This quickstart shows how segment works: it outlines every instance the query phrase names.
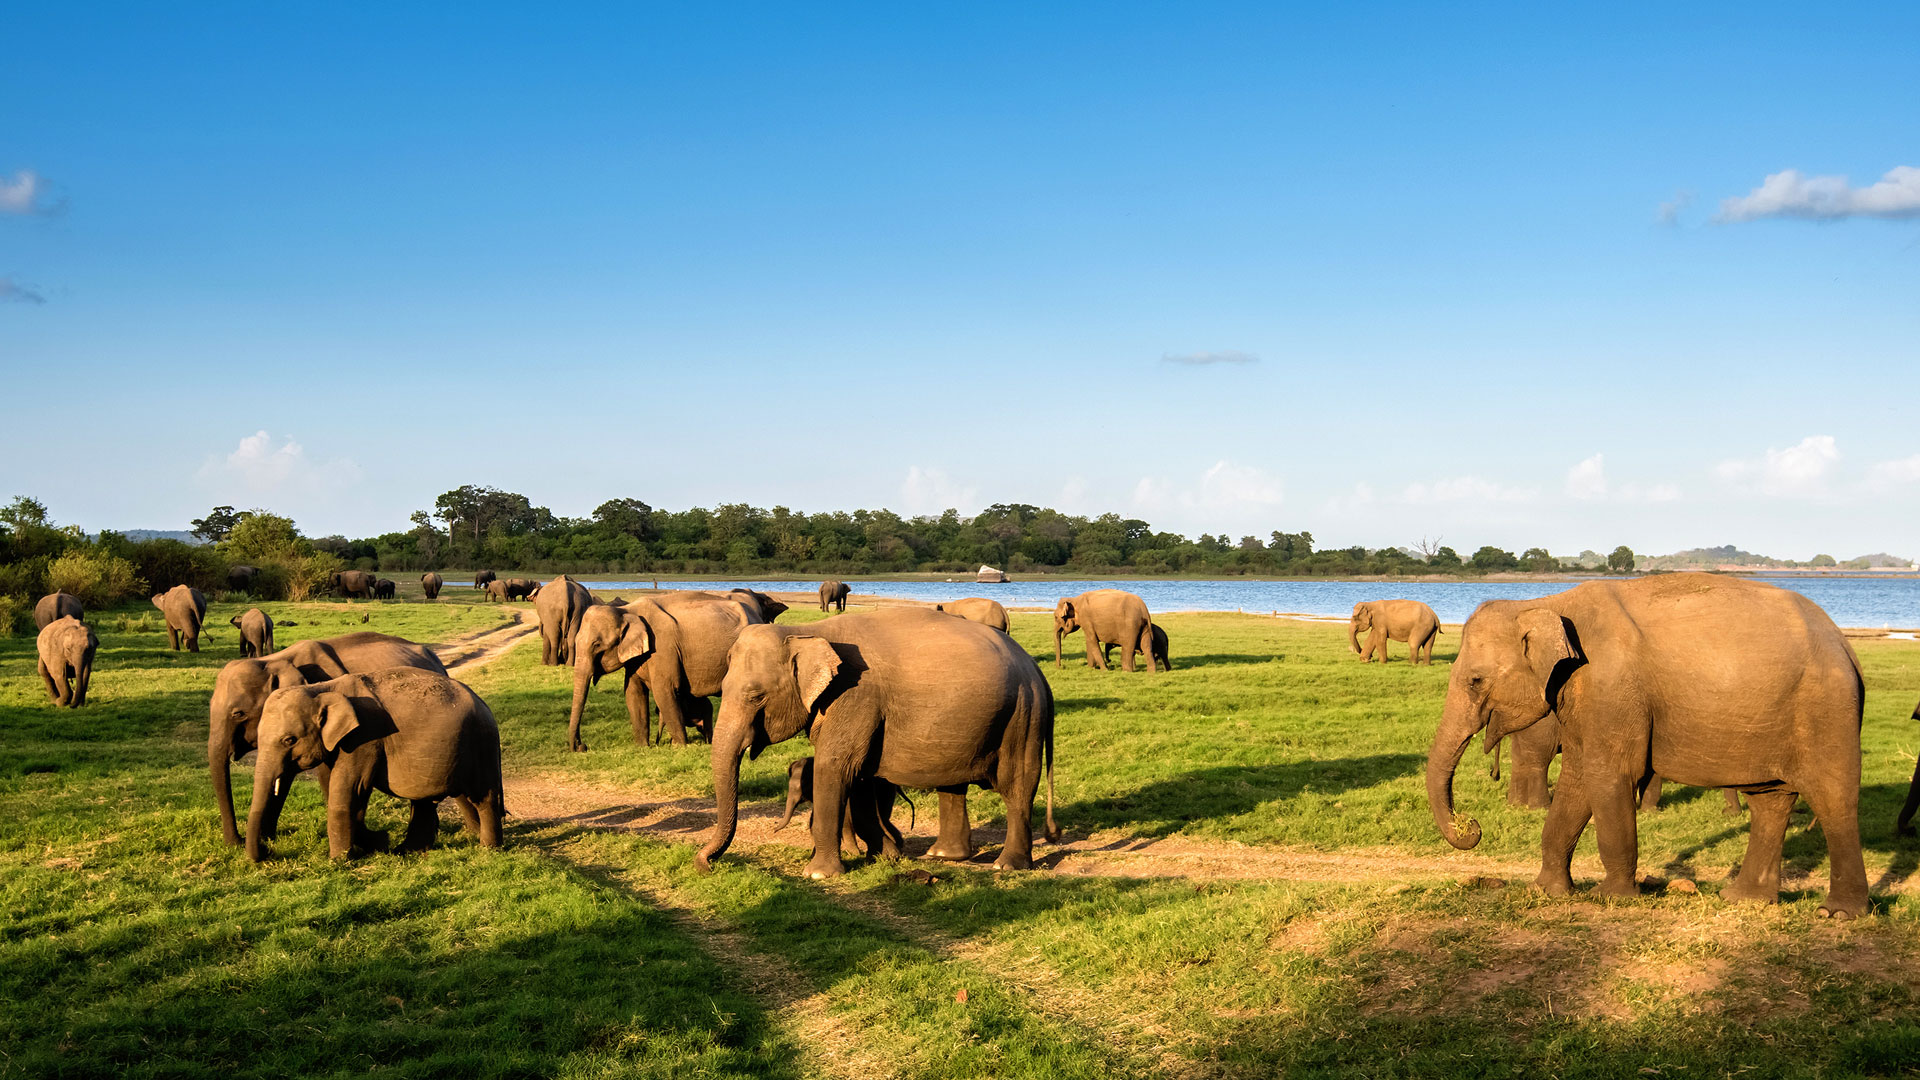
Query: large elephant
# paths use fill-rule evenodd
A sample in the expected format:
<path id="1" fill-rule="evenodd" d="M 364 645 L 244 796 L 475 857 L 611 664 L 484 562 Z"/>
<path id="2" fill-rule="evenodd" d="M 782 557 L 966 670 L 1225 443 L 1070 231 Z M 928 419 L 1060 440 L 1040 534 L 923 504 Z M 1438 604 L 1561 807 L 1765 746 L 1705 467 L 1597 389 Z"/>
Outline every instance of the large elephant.
<path id="1" fill-rule="evenodd" d="M 40 630 L 62 618 L 71 617 L 77 620 L 84 620 L 84 609 L 81 601 L 75 596 L 62 592 L 56 592 L 42 597 L 36 604 L 34 610 L 34 619 L 36 631 Z"/>
<path id="2" fill-rule="evenodd" d="M 478 571 L 473 576 L 472 588 L 480 589 L 497 580 L 497 573 L 493 570 L 487 569 Z"/>
<path id="3" fill-rule="evenodd" d="M 904 837 L 890 819 L 894 804 L 902 794 L 896 786 L 884 779 L 856 780 L 848 784 L 840 841 L 841 851 L 897 859 L 903 852 Z M 776 829 L 786 829 L 798 809 L 813 802 L 814 757 L 808 756 L 789 763 L 786 811 Z"/>
<path id="4" fill-rule="evenodd" d="M 934 609 L 989 626 L 1002 632 L 1007 632 L 1009 623 L 1007 611 L 999 602 L 985 598 L 964 598 L 935 604 Z"/>
<path id="5" fill-rule="evenodd" d="M 327 832 L 330 858 L 346 859 L 356 841 L 368 836 L 363 819 L 370 794 L 376 789 L 413 803 L 403 850 L 419 851 L 431 847 L 438 831 L 437 802 L 446 797 L 458 798 L 464 820 L 485 847 L 499 848 L 504 804 L 499 731 L 490 709 L 469 687 L 443 675 L 406 667 L 279 689 L 268 698 L 259 725 L 260 743 L 246 837 L 247 857 L 260 862 L 295 774 L 326 765 Z"/>
<path id="6" fill-rule="evenodd" d="M 151 602 L 163 614 L 172 650 L 179 651 L 184 643 L 188 651 L 198 652 L 198 640 L 206 610 L 206 600 L 199 590 L 182 584 L 164 593 L 152 596 Z"/>
<path id="7" fill-rule="evenodd" d="M 571 663 L 574 638 L 579 630 L 582 616 L 594 603 L 591 592 L 564 573 L 541 588 L 533 602 L 539 620 L 542 643 L 542 664 L 550 667 Z"/>
<path id="8" fill-rule="evenodd" d="M 40 629 L 37 639 L 37 668 L 52 701 L 59 706 L 75 708 L 84 705 L 98 643 L 97 637 L 92 629 L 76 617 L 64 616 Z"/>
<path id="9" fill-rule="evenodd" d="M 1163 627 L 1156 623 L 1151 627 L 1151 658 L 1160 665 L 1161 670 L 1171 671 L 1169 640 Z M 1112 642 L 1106 642 L 1101 645 L 1102 660 L 1111 666 L 1111 651 L 1116 645 Z"/>
<path id="10" fill-rule="evenodd" d="M 1372 662 L 1377 651 L 1382 663 L 1388 661 L 1388 640 L 1407 642 L 1410 646 L 1410 662 L 1431 664 L 1434 641 L 1441 632 L 1439 618 L 1428 604 L 1412 600 L 1395 599 L 1379 601 L 1364 601 L 1354 604 L 1349 623 L 1349 645 L 1354 653 L 1363 656 L 1364 662 Z M 1359 638 L 1361 632 L 1369 634 L 1363 651 Z"/>
<path id="11" fill-rule="evenodd" d="M 730 652 L 711 754 L 718 819 L 712 836 L 695 857 L 702 870 L 729 847 L 737 828 L 740 758 L 804 732 L 815 747 L 813 853 L 807 872 L 816 879 L 844 872 L 838 841 L 850 784 L 873 780 L 940 790 L 940 837 L 931 854 L 964 859 L 972 852 L 964 795 L 970 783 L 999 791 L 1006 805 L 1007 837 L 996 867 L 1022 870 L 1031 865 L 1031 819 L 1036 791 L 1043 773 L 1048 781 L 1047 837 L 1058 836 L 1052 813 L 1053 696 L 1031 656 L 1004 633 L 928 610 L 903 608 L 864 613 L 803 626 L 747 626 Z"/>
<path id="12" fill-rule="evenodd" d="M 650 744 L 649 698 L 659 707 L 661 732 L 676 745 L 687 745 L 686 724 L 690 720 L 705 727 L 711 716 L 711 696 L 721 693 L 730 651 L 743 628 L 763 622 L 756 609 L 741 601 L 716 596 L 706 600 L 678 597 L 667 604 L 667 595 L 639 598 L 617 605 L 591 605 L 582 615 L 572 645 L 574 690 L 569 719 L 569 746 L 577 752 L 587 749 L 579 733 L 588 690 L 602 676 L 623 669 L 625 697 L 635 743 L 645 746 Z"/>
<path id="13" fill-rule="evenodd" d="M 431 649 L 397 637 L 362 631 L 328 639 L 301 641 L 257 659 L 235 660 L 225 665 L 217 676 L 209 707 L 208 763 L 224 836 L 229 844 L 239 844 L 230 783 L 230 766 L 258 746 L 258 724 L 267 698 L 275 689 L 327 681 L 349 673 L 363 673 L 405 667 L 445 674 L 445 667 Z"/>
<path id="14" fill-rule="evenodd" d="M 1064 635 L 1083 631 L 1088 667 L 1107 670 L 1103 644 L 1110 642 L 1122 647 L 1122 669 L 1127 672 L 1133 672 L 1136 652 L 1146 656 L 1149 673 L 1156 671 L 1152 643 L 1152 621 L 1145 602 L 1136 594 L 1114 589 L 1099 589 L 1059 600 L 1054 615 L 1055 626 L 1056 668 L 1062 666 L 1061 646 Z"/>
<path id="15" fill-rule="evenodd" d="M 259 568 L 249 565 L 235 565 L 229 567 L 227 577 L 229 590 L 236 592 L 250 592 L 253 583 L 259 572 Z"/>
<path id="16" fill-rule="evenodd" d="M 352 570 L 336 571 L 329 576 L 328 582 L 329 590 L 339 592 L 349 597 L 368 599 L 373 597 L 378 580 L 375 574 L 366 571 Z"/>
<path id="17" fill-rule="evenodd" d="M 669 607 L 682 602 L 729 600 L 743 603 L 756 612 L 760 621 L 770 623 L 776 621 L 777 617 L 789 609 L 787 605 L 762 592 L 743 588 L 734 588 L 723 594 L 708 591 L 692 590 L 672 590 L 662 591 L 648 598 Z"/>
<path id="18" fill-rule="evenodd" d="M 423 574 L 420 579 L 425 599 L 432 601 L 436 600 L 444 584 L 444 578 L 439 573 L 430 571 Z"/>
<path id="19" fill-rule="evenodd" d="M 504 596 L 505 600 L 528 599 L 537 599 L 543 588 L 542 584 L 532 579 L 518 578 L 512 578 L 504 580 Z"/>
<path id="20" fill-rule="evenodd" d="M 243 657 L 260 657 L 275 651 L 273 620 L 257 606 L 231 618 L 229 623 L 238 630 L 240 646 Z"/>
<path id="21" fill-rule="evenodd" d="M 850 588 L 846 583 L 836 580 L 828 580 L 821 584 L 818 591 L 821 611 L 826 612 L 833 608 L 845 613 L 847 599 L 850 593 Z"/>
<path id="22" fill-rule="evenodd" d="M 1920 763 L 1917 763 L 1906 799 L 1896 823 L 1896 835 L 1909 836 L 1915 834 L 1912 822 L 1917 810 L 1920 810 Z M 1917 705 L 1912 715 L 1914 720 L 1920 720 L 1920 705 Z"/>
<path id="23" fill-rule="evenodd" d="M 1853 918 L 1866 912 L 1868 896 L 1857 821 L 1863 681 L 1856 656 L 1825 611 L 1801 595 L 1759 583 L 1696 573 L 1589 583 L 1544 599 L 1483 602 L 1466 625 L 1426 770 L 1430 807 L 1441 834 L 1458 849 L 1472 848 L 1481 837 L 1478 823 L 1455 815 L 1451 779 L 1470 740 L 1484 728 L 1490 746 L 1553 715 L 1560 723 L 1562 774 L 1547 814 L 1538 887 L 1552 896 L 1571 891 L 1571 853 L 1590 819 L 1595 823 L 1605 876 L 1597 891 L 1604 896 L 1635 896 L 1638 849 L 1635 795 L 1651 773 L 1682 784 L 1739 789 L 1750 797 L 1751 833 L 1739 877 L 1723 891 L 1730 900 L 1776 901 L 1786 821 L 1798 795 L 1807 797 L 1825 832 L 1832 870 L 1822 914 Z"/>
<path id="24" fill-rule="evenodd" d="M 375 583 L 374 595 L 376 599 L 390 600 L 395 598 L 397 590 L 397 583 L 390 579 L 381 578 Z"/>

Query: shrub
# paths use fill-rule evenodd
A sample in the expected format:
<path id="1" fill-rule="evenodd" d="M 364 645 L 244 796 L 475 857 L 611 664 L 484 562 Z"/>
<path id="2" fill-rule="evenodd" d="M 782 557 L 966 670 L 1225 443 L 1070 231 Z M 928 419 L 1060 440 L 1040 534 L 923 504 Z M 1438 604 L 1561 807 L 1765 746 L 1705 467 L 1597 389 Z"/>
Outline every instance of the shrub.
<path id="1" fill-rule="evenodd" d="M 261 567 L 264 575 L 270 567 L 285 574 L 285 597 L 291 601 L 303 601 L 325 592 L 330 575 L 343 568 L 342 561 L 336 556 L 323 552 L 316 552 L 305 556 L 291 557 Z"/>
<path id="2" fill-rule="evenodd" d="M 164 592 L 181 583 L 206 591 L 226 587 L 226 559 L 211 546 L 189 545 L 177 540 L 161 538 L 132 544 L 129 555 L 136 572 L 153 592 Z"/>
<path id="3" fill-rule="evenodd" d="M 30 597 L 39 597 L 50 591 L 47 587 L 46 572 L 49 560 L 43 555 L 0 566 L 0 593 Z"/>
<path id="4" fill-rule="evenodd" d="M 17 594 L 0 594 L 0 637 L 11 637 L 29 626 L 28 615 L 31 610 L 31 602 L 24 596 Z"/>
<path id="5" fill-rule="evenodd" d="M 60 591 L 74 595 L 89 609 L 106 608 L 143 593 L 146 584 L 130 561 L 119 557 L 78 550 L 71 550 L 51 561 L 47 570 L 47 582 L 50 591 Z"/>

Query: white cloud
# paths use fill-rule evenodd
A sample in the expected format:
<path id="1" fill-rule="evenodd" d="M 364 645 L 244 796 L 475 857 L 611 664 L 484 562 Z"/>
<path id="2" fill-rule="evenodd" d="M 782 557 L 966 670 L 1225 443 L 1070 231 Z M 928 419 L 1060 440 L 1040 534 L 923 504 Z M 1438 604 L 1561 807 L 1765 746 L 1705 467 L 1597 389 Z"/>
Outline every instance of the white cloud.
<path id="1" fill-rule="evenodd" d="M 1754 489 L 1771 496 L 1803 496 L 1821 493 L 1841 456 L 1833 436 L 1815 435 L 1807 437 L 1794 446 L 1783 449 L 1768 449 L 1761 458 L 1728 460 L 1715 467 L 1714 474 L 1722 480 L 1741 487 Z"/>
<path id="2" fill-rule="evenodd" d="M 40 293 L 9 278 L 0 278 L 0 302 L 12 301 L 36 304 L 45 304 L 45 298 Z"/>
<path id="3" fill-rule="evenodd" d="M 1375 503 L 1376 497 L 1372 486 L 1364 482 L 1358 482 L 1350 494 L 1333 496 L 1327 500 L 1325 507 L 1326 513 L 1338 515 L 1350 515 L 1361 511 Z"/>
<path id="4" fill-rule="evenodd" d="M 1672 198 L 1661 203 L 1657 211 L 1656 220 L 1659 224 L 1666 226 L 1674 226 L 1678 224 L 1678 215 L 1691 204 L 1694 197 L 1692 191 L 1677 191 Z"/>
<path id="5" fill-rule="evenodd" d="M 915 465 L 910 467 L 900 489 L 905 511 L 910 515 L 939 513 L 949 508 L 970 512 L 977 508 L 977 488 L 957 481 L 944 471 Z"/>
<path id="6" fill-rule="evenodd" d="M 283 500 L 277 508 L 283 513 L 302 508 L 287 504 L 286 500 L 304 504 L 314 498 L 342 494 L 360 481 L 363 474 L 359 466 L 346 458 L 321 463 L 308 457 L 303 447 L 289 437 L 277 445 L 265 429 L 240 439 L 234 451 L 220 458 L 209 458 L 198 472 L 199 479 L 223 493 L 239 491 L 227 497 L 239 497 Z"/>
<path id="7" fill-rule="evenodd" d="M 1508 487 L 1474 476 L 1465 476 L 1437 481 L 1431 484 L 1417 483 L 1408 486 L 1400 495 L 1401 502 L 1418 505 L 1453 503 L 1515 503 L 1532 501 L 1538 493 L 1534 489 Z"/>
<path id="8" fill-rule="evenodd" d="M 1241 365 L 1259 362 L 1259 357 L 1250 353 L 1234 350 L 1227 350 L 1216 352 L 1197 352 L 1182 354 L 1163 354 L 1162 362 L 1192 366 L 1200 366 L 1222 364 L 1230 364 Z"/>
<path id="9" fill-rule="evenodd" d="M 1173 507 L 1202 510 L 1239 510 L 1280 505 L 1284 500 L 1284 486 L 1281 479 L 1256 467 L 1235 464 L 1223 459 L 1206 469 L 1192 486 L 1179 488 L 1161 478 L 1143 477 L 1134 487 L 1133 500 L 1136 506 L 1149 510 Z"/>
<path id="10" fill-rule="evenodd" d="M 21 170 L 10 179 L 0 174 L 0 213 L 21 215 L 45 212 L 48 208 L 44 201 L 45 189 L 44 179 L 31 170 Z"/>
<path id="11" fill-rule="evenodd" d="M 1808 176 L 1793 168 L 1769 175 L 1748 195 L 1723 200 L 1716 221 L 1730 223 L 1777 217 L 1788 217 L 1818 220 L 1838 220 L 1850 217 L 1906 218 L 1920 216 L 1920 167 L 1899 166 L 1889 170 L 1878 182 L 1862 188 L 1851 187 L 1845 175 Z"/>
<path id="12" fill-rule="evenodd" d="M 1587 501 L 1606 499 L 1608 492 L 1608 484 L 1604 468 L 1604 455 L 1597 453 L 1573 466 L 1567 474 L 1565 485 L 1567 495 L 1573 499 Z"/>
<path id="13" fill-rule="evenodd" d="M 1920 483 L 1920 453 L 1907 458 L 1892 460 L 1877 463 L 1870 467 L 1868 474 L 1868 482 L 1871 487 L 1881 490 L 1908 484 Z"/>

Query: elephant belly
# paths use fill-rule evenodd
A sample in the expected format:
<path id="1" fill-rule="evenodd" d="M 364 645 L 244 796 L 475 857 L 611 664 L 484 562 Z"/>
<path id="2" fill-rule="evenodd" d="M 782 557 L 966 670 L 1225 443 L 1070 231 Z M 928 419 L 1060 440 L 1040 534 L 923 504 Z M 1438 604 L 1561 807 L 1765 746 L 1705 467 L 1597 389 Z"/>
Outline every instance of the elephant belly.
<path id="1" fill-rule="evenodd" d="M 1790 770 L 1790 742 L 1778 723 L 1725 721 L 1717 724 L 1694 723 L 1656 724 L 1651 738 L 1649 758 L 1653 772 L 1673 783 L 1711 787 L 1759 786 L 1783 780 Z"/>

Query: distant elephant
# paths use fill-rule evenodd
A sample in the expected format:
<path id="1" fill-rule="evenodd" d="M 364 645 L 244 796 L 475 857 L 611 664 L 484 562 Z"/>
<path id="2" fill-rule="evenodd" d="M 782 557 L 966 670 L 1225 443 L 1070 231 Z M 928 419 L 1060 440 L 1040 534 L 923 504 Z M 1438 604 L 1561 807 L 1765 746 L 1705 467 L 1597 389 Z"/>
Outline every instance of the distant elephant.
<path id="1" fill-rule="evenodd" d="M 1556 716 L 1550 712 L 1545 718 L 1507 737 L 1513 748 L 1506 800 L 1510 806 L 1528 809 L 1547 809 L 1551 803 L 1548 773 L 1553 760 L 1560 752 L 1560 725 Z M 1656 774 L 1647 776 L 1638 792 L 1637 808 L 1642 811 L 1658 810 L 1663 788 L 1663 779 Z M 1742 813 L 1736 790 L 1729 788 L 1724 791 L 1728 814 Z M 1489 776 L 1496 781 L 1501 778 L 1499 744 L 1488 747 L 1493 757 Z"/>
<path id="2" fill-rule="evenodd" d="M 61 618 L 70 617 L 80 620 L 84 618 L 84 610 L 81 601 L 75 596 L 62 592 L 56 592 L 42 597 L 36 604 L 34 610 L 34 618 L 36 630 L 42 629 Z"/>
<path id="3" fill-rule="evenodd" d="M 372 599 L 377 581 L 376 575 L 370 572 L 355 570 L 334 571 L 329 577 L 328 583 L 330 591 L 338 591 L 349 597 Z"/>
<path id="4" fill-rule="evenodd" d="M 689 601 L 722 599 L 738 601 L 755 610 L 763 622 L 774 622 L 779 615 L 790 609 L 787 605 L 762 592 L 743 588 L 735 588 L 724 594 L 697 590 L 669 590 L 649 598 L 668 606 L 683 600 Z"/>
<path id="5" fill-rule="evenodd" d="M 266 613 L 257 607 L 230 618 L 230 624 L 238 629 L 242 657 L 260 657 L 275 651 L 273 621 Z"/>
<path id="6" fill-rule="evenodd" d="M 248 565 L 235 565 L 228 568 L 227 578 L 230 591 L 239 592 L 250 592 L 254 581 L 259 573 L 259 568 Z"/>
<path id="7" fill-rule="evenodd" d="M 1171 667 L 1169 646 L 1166 631 L 1158 624 L 1154 624 L 1151 629 L 1152 646 L 1151 651 L 1151 658 L 1159 664 L 1161 670 L 1170 671 Z M 1115 646 L 1115 642 L 1105 642 L 1101 648 L 1103 661 L 1110 667 L 1111 663 L 1111 651 Z"/>
<path id="8" fill-rule="evenodd" d="M 64 616 L 41 629 L 37 637 L 38 671 L 53 702 L 58 706 L 74 708 L 84 705 L 98 643 L 97 637 L 92 629 L 76 617 Z"/>
<path id="9" fill-rule="evenodd" d="M 151 598 L 152 604 L 163 613 L 172 649 L 178 652 L 184 643 L 188 651 L 198 652 L 198 639 L 206 609 L 205 597 L 198 590 L 182 584 Z"/>
<path id="10" fill-rule="evenodd" d="M 472 586 L 477 589 L 485 588 L 488 584 L 497 580 L 497 573 L 492 570 L 480 570 L 474 574 Z"/>
<path id="11" fill-rule="evenodd" d="M 840 845 L 843 852 L 898 859 L 903 853 L 904 836 L 891 820 L 894 804 L 902 794 L 896 786 L 885 780 L 852 780 L 848 785 Z M 776 830 L 787 828 L 799 806 L 813 803 L 813 780 L 815 759 L 811 756 L 790 762 L 786 809 Z"/>
<path id="12" fill-rule="evenodd" d="M 484 847 L 499 848 L 504 804 L 499 729 L 490 709 L 469 687 L 443 675 L 404 667 L 279 689 L 268 698 L 259 725 L 260 743 L 246 837 L 247 856 L 256 863 L 265 857 L 265 840 L 273 830 L 296 773 L 324 765 L 330 768 L 325 791 L 329 855 L 335 860 L 347 858 L 356 841 L 368 835 L 364 821 L 369 794 L 376 789 L 413 803 L 403 851 L 430 849 L 438 833 L 437 803 L 445 797 L 459 798 L 463 819 Z"/>
<path id="13" fill-rule="evenodd" d="M 225 665 L 218 674 L 209 707 L 208 763 L 224 836 L 230 845 L 242 843 L 236 825 L 230 782 L 229 763 L 240 760 L 258 746 L 258 726 L 267 697 L 277 688 L 329 681 L 342 675 L 408 667 L 445 675 L 445 667 L 431 649 L 397 637 L 364 631 L 321 640 L 301 641 L 257 659 L 234 660 Z"/>
<path id="14" fill-rule="evenodd" d="M 489 602 L 504 602 L 508 599 L 507 592 L 507 582 L 496 579 L 488 582 L 485 586 L 485 596 Z"/>
<path id="15" fill-rule="evenodd" d="M 437 600 L 440 591 L 444 584 L 444 578 L 439 573 L 430 571 L 421 575 L 421 582 L 424 595 L 427 600 Z"/>
<path id="16" fill-rule="evenodd" d="M 584 587 L 563 573 L 542 589 L 534 600 L 535 610 L 539 620 L 542 643 L 542 664 L 548 666 L 564 665 L 571 662 L 574 638 L 580 627 L 581 618 L 593 603 L 592 594 Z"/>
<path id="17" fill-rule="evenodd" d="M 1917 763 L 1907 797 L 1896 822 L 1896 834 L 1902 836 L 1912 836 L 1915 832 L 1912 822 L 1917 810 L 1920 810 L 1920 763 Z M 1920 720 L 1920 706 L 1916 706 L 1912 715 L 1914 720 Z"/>
<path id="18" fill-rule="evenodd" d="M 543 589 L 542 584 L 534 580 L 521 578 L 511 578 L 504 582 L 506 600 L 527 599 L 535 599 Z"/>
<path id="19" fill-rule="evenodd" d="M 390 579 L 382 578 L 376 581 L 374 591 L 375 598 L 389 600 L 394 599 L 397 589 L 397 583 Z"/>
<path id="20" fill-rule="evenodd" d="M 601 677 L 618 669 L 625 672 L 625 698 L 635 743 L 644 747 L 650 743 L 649 697 L 659 709 L 661 733 L 676 745 L 685 745 L 688 720 L 705 727 L 711 717 L 711 697 L 720 693 L 728 667 L 728 655 L 743 628 L 763 622 L 756 610 L 745 602 L 719 597 L 701 600 L 665 595 L 635 598 L 622 605 L 593 605 L 585 609 L 573 640 L 574 690 L 569 719 L 569 746 L 578 752 L 587 749 L 579 733 L 588 689 Z"/>
<path id="21" fill-rule="evenodd" d="M 844 613 L 851 588 L 843 582 L 835 580 L 829 580 L 822 583 L 819 588 L 820 611 L 826 612 L 833 608 Z"/>
<path id="22" fill-rule="evenodd" d="M 1539 887 L 1551 896 L 1571 892 L 1571 853 L 1590 819 L 1595 822 L 1605 877 L 1597 891 L 1604 896 L 1637 896 L 1636 791 L 1652 772 L 1676 783 L 1738 789 L 1750 797 L 1749 845 L 1738 876 L 1721 894 L 1730 899 L 1775 903 L 1787 820 L 1799 794 L 1809 800 L 1827 841 L 1832 876 L 1821 914 L 1847 918 L 1866 913 L 1868 894 L 1857 819 L 1861 764 L 1860 733 L 1864 688 L 1859 663 L 1843 634 L 1817 605 L 1797 593 L 1754 582 L 1695 572 L 1630 580 L 1590 582 L 1542 599 L 1485 601 L 1468 621 L 1427 765 L 1428 801 L 1438 830 L 1455 848 L 1472 849 L 1481 838 L 1478 823 L 1455 814 L 1451 778 L 1470 740 L 1484 728 L 1490 745 L 1554 715 L 1559 721 L 1564 760 L 1544 828 Z"/>
<path id="23" fill-rule="evenodd" d="M 934 611 L 941 611 L 992 627 L 1003 632 L 1007 632 L 1009 623 L 1007 612 L 999 602 L 984 598 L 964 598 L 935 604 Z"/>
<path id="24" fill-rule="evenodd" d="M 1351 650 L 1371 663 L 1377 651 L 1382 663 L 1388 660 L 1387 642 L 1391 640 L 1407 642 L 1411 647 L 1409 662 L 1431 664 L 1433 643 L 1441 631 L 1438 617 L 1427 604 L 1415 600 L 1395 599 L 1379 601 L 1362 601 L 1354 605 L 1349 622 L 1349 642 Z M 1362 631 L 1369 635 L 1363 652 L 1358 636 Z"/>
<path id="25" fill-rule="evenodd" d="M 917 607 L 860 613 L 804 626 L 758 625 L 744 628 L 729 656 L 711 754 L 718 821 L 695 861 L 702 870 L 727 849 L 736 831 L 741 757 L 805 732 L 815 747 L 813 853 L 806 872 L 817 879 L 845 872 L 838 845 L 850 784 L 873 780 L 940 790 L 940 836 L 930 855 L 964 859 L 973 853 L 964 797 L 970 784 L 999 791 L 1006 805 L 1006 839 L 996 867 L 1021 870 L 1031 866 L 1031 820 L 1035 795 L 1043 773 L 1048 783 L 1047 838 L 1058 837 L 1052 814 L 1053 696 L 1030 654 L 1001 632 Z"/>
<path id="26" fill-rule="evenodd" d="M 1122 647 L 1122 669 L 1127 672 L 1133 672 L 1136 652 L 1146 656 L 1149 673 L 1156 671 L 1151 634 L 1153 625 L 1146 604 L 1136 594 L 1114 589 L 1098 589 L 1058 601 L 1054 615 L 1057 669 L 1062 666 L 1061 644 L 1064 635 L 1084 631 L 1086 656 L 1089 667 L 1106 671 L 1108 666 L 1101 646 L 1110 641 Z"/>

